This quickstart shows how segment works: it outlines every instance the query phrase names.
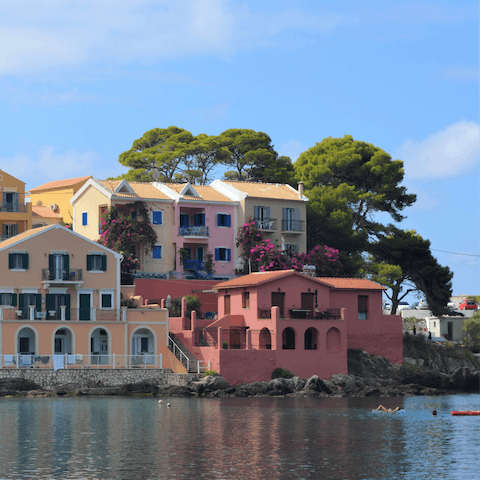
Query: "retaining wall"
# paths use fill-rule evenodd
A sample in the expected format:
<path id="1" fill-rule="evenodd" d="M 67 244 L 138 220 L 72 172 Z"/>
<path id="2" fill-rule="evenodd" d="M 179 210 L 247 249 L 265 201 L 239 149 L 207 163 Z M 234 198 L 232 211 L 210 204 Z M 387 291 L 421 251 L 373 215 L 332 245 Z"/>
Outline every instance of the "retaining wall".
<path id="1" fill-rule="evenodd" d="M 183 386 L 187 385 L 190 380 L 194 380 L 200 377 L 196 374 L 178 374 L 166 372 L 161 369 L 68 369 L 64 370 L 28 369 L 0 369 L 0 380 L 10 380 L 19 378 L 32 381 L 42 389 L 48 391 L 63 388 L 78 389 L 82 388 L 119 387 L 129 384 L 133 384 L 143 382 L 148 382 L 160 385 L 168 385 Z"/>

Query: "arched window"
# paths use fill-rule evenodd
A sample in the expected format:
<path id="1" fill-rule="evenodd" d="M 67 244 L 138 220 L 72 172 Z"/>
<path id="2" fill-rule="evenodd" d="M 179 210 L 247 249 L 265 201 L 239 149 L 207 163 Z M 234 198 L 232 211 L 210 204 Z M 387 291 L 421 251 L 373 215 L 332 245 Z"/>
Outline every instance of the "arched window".
<path id="1" fill-rule="evenodd" d="M 318 334 L 318 332 L 316 328 L 310 327 L 305 331 L 304 340 L 304 346 L 305 350 L 317 350 Z"/>
<path id="2" fill-rule="evenodd" d="M 341 335 L 340 331 L 336 328 L 333 327 L 328 330 L 326 340 L 326 349 L 331 351 L 336 350 L 340 350 L 341 348 Z"/>
<path id="3" fill-rule="evenodd" d="M 109 349 L 109 340 L 107 331 L 103 328 L 96 328 L 91 334 L 90 342 L 91 352 L 90 360 L 91 364 L 110 364 Z"/>
<path id="4" fill-rule="evenodd" d="M 74 354 L 73 346 L 72 333 L 70 329 L 66 328 L 59 328 L 55 331 L 54 342 L 54 354 Z"/>
<path id="5" fill-rule="evenodd" d="M 295 333 L 293 329 L 289 327 L 288 327 L 283 330 L 282 335 L 282 348 L 285 349 L 295 349 Z"/>
<path id="6" fill-rule="evenodd" d="M 259 340 L 259 349 L 270 349 L 272 348 L 271 341 L 271 334 L 268 328 L 264 328 L 260 331 Z"/>
<path id="7" fill-rule="evenodd" d="M 31 355 L 36 354 L 36 338 L 34 330 L 28 327 L 25 327 L 20 330 L 18 334 L 17 347 L 17 352 L 20 354 Z"/>

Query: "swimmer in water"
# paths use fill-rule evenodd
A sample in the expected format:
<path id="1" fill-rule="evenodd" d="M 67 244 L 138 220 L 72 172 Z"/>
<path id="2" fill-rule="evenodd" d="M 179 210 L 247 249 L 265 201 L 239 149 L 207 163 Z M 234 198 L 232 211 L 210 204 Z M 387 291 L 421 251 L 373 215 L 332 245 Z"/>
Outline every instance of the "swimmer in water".
<path id="1" fill-rule="evenodd" d="M 382 405 L 380 405 L 373 411 L 381 411 L 387 413 L 393 413 L 398 411 L 401 410 L 401 407 L 398 406 L 394 409 L 388 408 L 388 409 Z"/>

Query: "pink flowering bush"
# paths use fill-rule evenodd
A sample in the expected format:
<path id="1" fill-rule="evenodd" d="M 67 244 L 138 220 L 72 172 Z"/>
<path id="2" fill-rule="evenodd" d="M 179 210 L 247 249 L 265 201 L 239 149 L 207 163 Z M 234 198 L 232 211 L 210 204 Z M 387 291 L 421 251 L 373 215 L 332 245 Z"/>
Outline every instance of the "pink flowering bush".
<path id="1" fill-rule="evenodd" d="M 339 259 L 339 251 L 325 245 L 317 245 L 307 253 L 293 253 L 281 250 L 268 239 L 264 238 L 262 233 L 256 227 L 255 222 L 250 222 L 245 224 L 239 231 L 236 244 L 243 247 L 243 255 L 245 260 L 249 260 L 253 271 L 266 271 L 292 269 L 302 272 L 304 265 L 316 265 L 316 276 L 334 276 L 339 275 L 342 265 Z"/>
<path id="2" fill-rule="evenodd" d="M 144 202 L 136 201 L 136 202 L 117 207 L 110 207 L 102 216 L 100 220 L 100 236 L 99 243 L 123 255 L 124 259 L 121 265 L 122 283 L 131 283 L 131 276 L 133 271 L 140 268 L 140 263 L 137 257 L 133 252 L 138 252 L 139 248 L 132 248 L 143 245 L 146 253 L 152 250 L 157 240 L 157 236 L 149 221 L 149 217 L 148 210 Z M 132 219 L 132 212 L 136 213 Z"/>

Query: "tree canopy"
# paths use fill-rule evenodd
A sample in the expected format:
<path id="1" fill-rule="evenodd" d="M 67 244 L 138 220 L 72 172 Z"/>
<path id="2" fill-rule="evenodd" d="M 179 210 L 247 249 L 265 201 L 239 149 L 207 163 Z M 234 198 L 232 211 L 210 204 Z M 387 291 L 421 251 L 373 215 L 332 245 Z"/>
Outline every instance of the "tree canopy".
<path id="1" fill-rule="evenodd" d="M 449 268 L 441 266 L 433 256 L 430 249 L 430 241 L 424 239 L 413 230 L 401 230 L 389 224 L 386 234 L 381 234 L 377 242 L 372 243 L 369 247 L 371 256 L 367 268 L 375 281 L 391 289 L 391 295 L 386 295 L 392 302 L 392 313 L 395 313 L 399 301 L 409 293 L 417 291 L 424 294 L 431 311 L 435 315 L 442 315 L 447 309 L 446 305 L 452 294 L 452 286 L 451 282 L 453 275 Z"/>

